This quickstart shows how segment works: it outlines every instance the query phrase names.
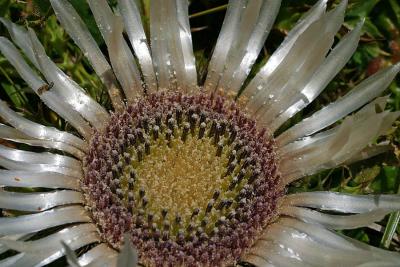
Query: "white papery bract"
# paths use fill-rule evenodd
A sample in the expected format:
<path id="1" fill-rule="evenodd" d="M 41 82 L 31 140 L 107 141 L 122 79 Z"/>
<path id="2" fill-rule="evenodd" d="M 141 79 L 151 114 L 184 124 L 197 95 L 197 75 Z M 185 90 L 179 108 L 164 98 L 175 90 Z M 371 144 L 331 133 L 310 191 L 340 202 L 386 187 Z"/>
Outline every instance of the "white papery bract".
<path id="1" fill-rule="evenodd" d="M 390 150 L 388 143 L 374 144 L 376 138 L 388 131 L 400 113 L 384 110 L 388 97 L 379 97 L 400 71 L 400 64 L 388 67 L 369 77 L 345 95 L 277 136 L 273 135 L 284 123 L 315 100 L 355 52 L 361 34 L 364 21 L 360 22 L 333 47 L 334 39 L 343 22 L 347 1 L 343 1 L 331 10 L 326 11 L 327 0 L 320 0 L 300 20 L 258 73 L 243 87 L 272 27 L 281 3 L 277 0 L 230 0 L 223 25 L 208 67 L 208 73 L 204 84 L 198 83 L 186 0 L 152 0 L 150 8 L 150 32 L 147 38 L 139 9 L 135 0 L 120 0 L 114 11 L 105 0 L 87 0 L 107 48 L 108 58 L 103 54 L 83 21 L 68 0 L 50 0 L 58 20 L 88 60 L 107 89 L 114 111 L 125 116 L 129 106 L 155 96 L 162 98 L 170 92 L 188 99 L 197 95 L 220 96 L 227 101 L 238 101 L 239 110 L 254 120 L 260 132 L 265 128 L 273 145 L 277 161 L 270 165 L 278 168 L 272 178 L 279 178 L 278 188 L 282 190 L 292 182 L 320 171 L 355 162 Z M 17 251 L 1 259 L 0 266 L 44 266 L 65 255 L 70 266 L 135 266 L 138 262 L 152 263 L 151 254 L 132 246 L 137 240 L 127 233 L 124 237 L 124 245 L 111 243 L 99 225 L 104 212 L 96 207 L 85 192 L 85 178 L 90 177 L 106 180 L 96 168 L 100 159 L 88 167 L 94 133 L 103 133 L 116 117 L 93 99 L 51 60 L 33 30 L 19 26 L 2 17 L 0 21 L 7 29 L 10 37 L 0 36 L 0 51 L 27 84 L 46 105 L 75 128 L 77 135 L 31 121 L 14 111 L 4 102 L 0 101 L 0 116 L 6 124 L 0 124 L 0 138 L 15 143 L 48 149 L 52 152 L 34 152 L 0 145 L 0 197 L 0 208 L 16 215 L 0 218 L 0 252 Z M 197 255 L 193 254 L 175 255 L 167 265 L 179 264 L 194 266 L 215 263 L 219 265 L 247 262 L 261 266 L 399 266 L 400 254 L 370 246 L 337 233 L 336 230 L 366 227 L 381 220 L 389 213 L 400 210 L 400 195 L 356 195 L 328 192 L 306 192 L 281 196 L 274 212 L 275 221 L 265 221 L 255 237 L 239 236 L 243 240 L 251 239 L 238 255 L 230 251 L 229 258 L 217 260 L 208 258 L 211 254 Z M 209 136 L 226 126 L 226 120 L 207 128 L 204 111 L 180 124 L 178 115 L 182 110 L 176 105 L 176 121 L 168 112 L 165 126 L 151 125 L 152 136 L 156 140 L 166 126 L 165 140 L 171 141 L 177 130 L 185 143 L 189 130 L 193 132 L 199 119 L 199 140 L 208 131 Z M 246 164 L 255 164 L 239 145 L 232 154 L 233 164 L 239 156 L 247 157 Z M 104 162 L 111 158 L 129 161 L 130 154 L 112 153 L 104 156 Z M 217 156 L 221 156 L 224 144 L 218 135 L 214 142 Z M 207 214 L 220 194 L 214 193 L 206 209 Z M 142 146 L 135 155 L 140 158 L 149 147 Z M 139 189 L 143 209 L 149 204 L 146 200 Z M 216 223 L 218 227 L 230 219 L 223 216 Z M 136 131 L 138 138 L 149 144 L 147 137 Z M 236 129 L 232 126 L 229 138 L 236 139 Z M 195 238 L 201 239 L 205 231 L 200 227 Z M 249 183 L 242 193 L 253 194 Z M 136 220 L 143 219 L 139 210 L 134 211 Z M 78 257 L 74 251 L 88 247 Z M 108 176 L 115 178 L 119 165 Z M 173 227 L 164 221 L 164 232 Z M 223 205 L 232 205 L 231 199 L 225 199 Z M 123 234 L 117 226 L 119 243 Z M 149 122 L 146 118 L 142 123 L 145 130 Z M 125 193 L 117 190 L 114 194 L 120 197 Z M 182 218 L 177 216 L 175 220 L 178 226 Z M 28 193 L 21 189 L 35 189 Z M 158 113 L 151 118 L 157 121 Z M 239 184 L 242 178 L 234 177 Z M 112 186 L 103 182 L 102 187 Z M 114 218 L 115 226 L 120 218 Z M 48 90 L 39 89 L 49 85 Z"/>

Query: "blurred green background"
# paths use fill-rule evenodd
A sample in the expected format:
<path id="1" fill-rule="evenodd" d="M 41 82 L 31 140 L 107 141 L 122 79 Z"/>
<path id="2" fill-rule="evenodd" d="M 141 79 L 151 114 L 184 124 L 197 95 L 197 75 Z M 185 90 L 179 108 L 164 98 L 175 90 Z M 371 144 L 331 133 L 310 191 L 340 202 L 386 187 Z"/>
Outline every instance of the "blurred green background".
<path id="1" fill-rule="evenodd" d="M 366 18 L 362 37 L 357 51 L 350 61 L 312 105 L 308 107 L 283 126 L 281 130 L 285 129 L 346 93 L 362 80 L 383 67 L 400 61 L 400 0 L 349 0 L 349 3 L 344 24 L 337 35 L 337 41 L 362 18 Z M 61 68 L 84 88 L 94 98 L 105 106 L 110 107 L 108 96 L 100 81 L 80 51 L 66 33 L 59 25 L 47 0 L 0 0 L 0 16 L 4 16 L 19 24 L 31 27 L 35 30 L 45 47 L 48 54 Z M 400 193 L 399 167 L 398 162 L 400 155 L 399 144 L 400 138 L 398 126 L 377 141 L 389 140 L 393 147 L 393 151 L 363 162 L 326 171 L 304 179 L 290 187 L 289 191 L 329 190 L 359 194 L 364 193 Z M 227 0 L 192 0 L 190 6 L 191 22 L 195 54 L 200 81 L 204 80 L 208 62 L 217 38 L 225 13 Z M 45 125 L 52 125 L 64 130 L 72 130 L 68 124 L 47 108 L 23 81 L 0 53 L 0 97 L 28 117 Z M 271 53 L 275 50 L 298 19 L 314 4 L 317 0 L 283 0 L 279 15 L 253 70 L 253 75 L 265 62 Z M 391 250 L 400 251 L 398 222 L 400 217 L 400 213 L 394 213 L 380 223 L 367 228 L 348 231 L 344 233 L 375 246 L 385 247 Z M 88 6 L 84 0 L 69 0 L 84 20 L 104 53 L 108 53 Z M 387 108 L 400 111 L 400 74 L 385 93 L 391 95 L 390 102 Z M 150 0 L 141 0 L 143 20 L 147 25 Z M 9 36 L 4 27 L 0 26 L 0 35 Z M 329 7 L 335 6 L 339 1 L 329 1 Z M 113 0 L 109 3 L 115 8 L 117 0 Z M 397 121 L 395 126 L 400 125 Z"/>

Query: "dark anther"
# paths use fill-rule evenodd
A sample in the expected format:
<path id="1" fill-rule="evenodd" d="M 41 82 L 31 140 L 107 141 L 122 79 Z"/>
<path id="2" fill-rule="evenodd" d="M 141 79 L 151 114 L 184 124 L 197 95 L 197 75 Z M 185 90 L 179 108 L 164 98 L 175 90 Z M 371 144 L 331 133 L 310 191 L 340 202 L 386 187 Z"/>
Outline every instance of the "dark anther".
<path id="1" fill-rule="evenodd" d="M 240 152 L 238 157 L 239 159 L 240 160 L 247 156 L 249 152 L 250 149 L 247 145 L 245 146 L 241 149 L 241 152 Z"/>
<path id="2" fill-rule="evenodd" d="M 220 195 L 221 191 L 220 193 L 220 190 L 215 190 L 213 194 L 213 199 L 216 200 L 217 200 Z"/>
<path id="3" fill-rule="evenodd" d="M 134 186 L 134 179 L 133 178 L 129 178 L 128 181 L 128 188 L 129 190 L 133 190 Z"/>
<path id="4" fill-rule="evenodd" d="M 120 174 L 123 170 L 124 165 L 122 161 L 120 161 L 117 163 L 117 167 Z"/>
<path id="5" fill-rule="evenodd" d="M 201 122 L 203 123 L 200 123 L 198 138 L 201 139 L 205 136 L 204 135 L 206 127 L 206 123 L 205 122 Z"/>
<path id="6" fill-rule="evenodd" d="M 143 159 L 143 147 L 141 146 L 140 145 L 137 149 L 137 154 L 138 160 L 140 163 Z"/>
<path id="7" fill-rule="evenodd" d="M 233 210 L 229 212 L 227 216 L 228 219 L 230 220 L 234 218 L 236 214 L 237 213 Z"/>
<path id="8" fill-rule="evenodd" d="M 145 140 L 143 132 L 141 128 L 137 128 L 136 130 L 136 134 L 140 142 L 143 143 L 145 142 Z"/>
<path id="9" fill-rule="evenodd" d="M 146 139 L 145 146 L 145 151 L 146 155 L 149 155 L 150 153 L 150 142 L 147 140 Z"/>
<path id="10" fill-rule="evenodd" d="M 226 218 L 222 216 L 223 217 L 219 218 L 215 224 L 216 227 L 218 227 L 223 224 L 225 223 L 226 219 Z"/>
<path id="11" fill-rule="evenodd" d="M 233 200 L 231 199 L 227 199 L 225 202 L 225 208 L 227 209 L 233 204 Z"/>
<path id="12" fill-rule="evenodd" d="M 131 167 L 129 170 L 131 172 L 129 174 L 131 179 L 135 180 L 136 178 L 136 174 L 134 168 Z"/>
<path id="13" fill-rule="evenodd" d="M 119 173 L 118 168 L 116 165 L 113 165 L 112 168 L 112 173 L 114 178 L 117 178 Z"/>
<path id="14" fill-rule="evenodd" d="M 145 189 L 144 188 L 140 188 L 139 190 L 139 194 L 140 198 L 143 198 L 145 195 Z"/>
<path id="15" fill-rule="evenodd" d="M 215 201 L 212 199 L 208 202 L 208 204 L 206 208 L 206 213 L 212 212 L 211 211 Z"/>
<path id="16" fill-rule="evenodd" d="M 147 216 L 147 220 L 149 225 L 151 225 L 153 221 L 154 217 L 155 216 L 151 213 L 150 212 Z"/>
<path id="17" fill-rule="evenodd" d="M 166 116 L 165 124 L 168 125 L 169 124 L 169 120 L 173 117 L 172 111 L 169 111 Z"/>
<path id="18" fill-rule="evenodd" d="M 199 208 L 195 208 L 193 212 L 192 211 L 191 219 L 199 214 L 200 210 Z"/>
<path id="19" fill-rule="evenodd" d="M 209 132 L 208 136 L 211 137 L 213 136 L 216 130 L 217 123 L 216 121 L 212 121 L 211 127 Z"/>
<path id="20" fill-rule="evenodd" d="M 257 177 L 261 174 L 261 171 L 259 169 L 255 169 L 252 173 L 248 181 L 248 183 L 253 183 Z"/>
<path id="21" fill-rule="evenodd" d="M 168 144 L 169 147 L 171 147 L 172 132 L 169 128 L 166 132 L 166 137 Z"/>
<path id="22" fill-rule="evenodd" d="M 168 127 L 171 131 L 174 131 L 175 125 L 175 119 L 171 118 L 170 118 L 167 123 Z"/>
<path id="23" fill-rule="evenodd" d="M 122 189 L 118 188 L 117 190 L 116 188 L 116 193 L 119 198 L 122 199 L 124 196 Z"/>
<path id="24" fill-rule="evenodd" d="M 236 150 L 232 150 L 228 160 L 228 164 L 229 164 L 236 158 L 236 154 L 237 154 Z"/>
<path id="25" fill-rule="evenodd" d="M 216 156 L 219 157 L 222 155 L 223 147 L 224 146 L 222 142 L 219 142 L 217 146 Z"/>
<path id="26" fill-rule="evenodd" d="M 206 116 L 207 116 L 205 112 L 201 112 L 200 114 L 200 118 L 199 122 L 200 124 L 205 122 L 206 120 Z"/>
<path id="27" fill-rule="evenodd" d="M 160 130 L 159 126 L 155 125 L 153 128 L 153 136 L 154 140 L 157 140 L 159 136 L 159 128 Z"/>
<path id="28" fill-rule="evenodd" d="M 170 223 L 167 221 L 166 220 L 163 224 L 163 225 L 165 231 L 169 231 L 170 227 Z"/>
<path id="29" fill-rule="evenodd" d="M 188 123 L 184 123 L 183 128 L 183 130 L 181 139 L 184 143 L 186 141 L 190 127 L 190 124 Z"/>
<path id="30" fill-rule="evenodd" d="M 175 218 L 175 222 L 178 226 L 182 221 L 182 217 L 178 215 L 177 214 Z"/>
<path id="31" fill-rule="evenodd" d="M 142 202 L 142 207 L 145 208 L 146 207 L 148 203 L 148 199 L 145 197 L 143 197 Z"/>
<path id="32" fill-rule="evenodd" d="M 237 164 L 237 161 L 235 160 L 229 164 L 227 168 L 227 170 L 225 176 L 227 176 L 231 174 L 235 168 Z"/>
<path id="33" fill-rule="evenodd" d="M 165 218 L 168 213 L 168 210 L 164 208 L 163 208 L 161 212 L 162 217 Z"/>
<path id="34" fill-rule="evenodd" d="M 201 226 L 204 227 L 209 223 L 209 221 L 208 217 L 204 217 L 201 222 Z"/>
<path id="35" fill-rule="evenodd" d="M 181 107 L 177 107 L 176 110 L 176 118 L 178 126 L 180 126 L 182 122 L 182 111 Z"/>
<path id="36" fill-rule="evenodd" d="M 128 194 L 128 198 L 129 202 L 133 202 L 134 200 L 134 196 L 133 192 L 129 192 Z"/>
<path id="37" fill-rule="evenodd" d="M 229 190 L 233 190 L 238 183 L 238 178 L 236 177 L 234 177 L 231 182 L 229 186 Z"/>
<path id="38" fill-rule="evenodd" d="M 187 227 L 187 231 L 189 232 L 193 231 L 194 227 L 195 227 L 194 224 L 195 223 L 190 222 L 192 223 L 189 223 Z"/>
<path id="39" fill-rule="evenodd" d="M 190 126 L 191 134 L 194 135 L 195 131 L 196 124 L 198 119 L 198 115 L 197 114 L 193 114 L 190 119 Z"/>
<path id="40" fill-rule="evenodd" d="M 236 127 L 233 127 L 230 133 L 229 140 L 229 144 L 233 143 L 237 135 L 237 130 L 239 129 L 235 126 Z"/>
<path id="41" fill-rule="evenodd" d="M 149 131 L 149 122 L 147 117 L 145 117 L 142 121 L 142 126 L 145 130 L 146 133 L 150 132 Z"/>
<path id="42" fill-rule="evenodd" d="M 124 158 L 126 164 L 129 164 L 131 160 L 131 155 L 128 153 L 124 152 L 123 154 Z"/>
<path id="43" fill-rule="evenodd" d="M 246 168 L 253 163 L 253 159 L 251 157 L 247 157 L 244 161 L 243 166 L 242 164 L 242 169 L 245 169 Z"/>
<path id="44" fill-rule="evenodd" d="M 214 140 L 213 138 L 214 142 L 214 145 L 217 145 L 220 139 L 220 137 L 221 131 L 220 133 L 221 127 L 219 123 L 218 122 L 215 129 Z"/>
<path id="45" fill-rule="evenodd" d="M 240 149 L 243 145 L 243 141 L 242 140 L 238 140 L 240 141 L 237 141 L 234 147 L 234 150 L 239 151 Z"/>
<path id="46" fill-rule="evenodd" d="M 157 113 L 156 116 L 155 121 L 156 119 L 156 124 L 158 127 L 162 127 L 161 126 L 162 115 L 159 113 Z"/>
<path id="47" fill-rule="evenodd" d="M 246 174 L 246 170 L 245 169 L 241 169 L 237 177 L 238 179 L 238 183 L 240 183 L 242 181 Z"/>

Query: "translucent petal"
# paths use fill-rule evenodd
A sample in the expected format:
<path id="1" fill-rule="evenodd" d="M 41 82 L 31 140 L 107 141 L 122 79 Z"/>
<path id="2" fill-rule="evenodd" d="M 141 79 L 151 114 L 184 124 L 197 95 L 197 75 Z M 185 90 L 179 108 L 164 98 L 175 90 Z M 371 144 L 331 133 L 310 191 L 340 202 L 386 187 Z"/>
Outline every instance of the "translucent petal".
<path id="1" fill-rule="evenodd" d="M 30 40 L 24 27 L 18 25 L 13 23 L 12 22 L 5 18 L 0 18 L 0 20 L 7 29 L 14 43 L 15 43 L 21 48 L 24 53 L 28 58 L 35 66 L 36 68 L 40 69 L 38 62 L 36 59 L 34 52 L 32 48 Z"/>
<path id="2" fill-rule="evenodd" d="M 84 222 L 90 222 L 91 219 L 83 207 L 79 206 L 69 206 L 67 207 L 62 207 L 38 213 L 13 217 L 4 217 L 0 218 L 0 234 L 7 235 L 27 233 L 30 233 L 39 231 L 53 227 L 67 224 L 71 223 Z"/>
<path id="3" fill-rule="evenodd" d="M 213 54 L 208 67 L 208 72 L 206 80 L 204 85 L 206 91 L 213 92 L 217 89 L 218 83 L 222 75 L 224 70 L 224 66 L 227 59 L 228 53 L 233 41 L 238 35 L 237 27 L 239 23 L 240 19 L 241 11 L 245 6 L 245 0 L 230 0 L 228 6 L 223 23 L 222 27 L 219 34 L 217 42 L 215 46 Z"/>
<path id="4" fill-rule="evenodd" d="M 0 207 L 3 209 L 17 210 L 24 211 L 31 211 L 35 212 L 40 211 L 47 210 L 54 207 L 69 204 L 80 204 L 84 201 L 82 193 L 76 191 L 66 190 L 57 190 L 57 191 L 41 193 L 23 193 L 4 191 L 0 191 Z"/>
<path id="5" fill-rule="evenodd" d="M 0 239 L 0 243 L 14 250 L 19 252 L 32 253 L 37 253 L 54 250 L 54 247 L 62 248 L 61 241 L 66 241 L 75 239 L 81 236 L 93 232 L 97 232 L 95 224 L 85 223 L 83 224 L 77 225 L 65 228 L 57 232 L 36 240 L 32 241 L 19 241 Z"/>
<path id="6" fill-rule="evenodd" d="M 121 33 L 123 29 L 122 23 L 118 22 L 116 25 L 116 17 L 108 4 L 106 0 L 88 0 L 88 3 L 93 14 L 99 29 L 107 45 L 112 65 L 115 73 L 124 90 L 127 101 L 133 101 L 134 94 L 143 90 L 143 89 L 139 72 L 136 65 L 135 60 L 128 46 Z M 128 64 L 125 67 L 124 64 Z"/>
<path id="7" fill-rule="evenodd" d="M 284 206 L 280 211 L 281 214 L 291 216 L 299 219 L 307 223 L 315 223 L 320 224 L 327 228 L 339 230 L 342 229 L 353 229 L 367 226 L 375 222 L 381 221 L 390 211 L 379 209 L 364 213 L 360 214 L 352 215 L 334 215 L 326 214 L 316 211 L 310 209 L 290 206 Z"/>
<path id="8" fill-rule="evenodd" d="M 326 4 L 327 0 L 321 0 L 311 8 L 288 34 L 284 41 L 280 45 L 275 52 L 271 56 L 268 61 L 261 69 L 254 79 L 250 83 L 243 92 L 243 94 L 247 99 L 254 95 L 258 91 L 262 89 L 258 86 L 272 73 L 273 73 L 286 57 L 291 50 L 292 46 L 297 42 L 297 40 L 309 26 L 319 19 L 324 13 L 326 8 Z"/>
<path id="9" fill-rule="evenodd" d="M 392 112 L 386 111 L 376 114 L 374 101 L 354 115 L 346 118 L 342 124 L 329 131 L 335 133 L 325 138 L 318 141 L 305 147 L 300 154 L 298 150 L 295 155 L 289 156 L 293 160 L 282 159 L 280 168 L 286 184 L 294 180 L 303 176 L 313 174 L 321 170 L 332 168 L 349 161 L 358 155 L 361 151 L 367 147 L 370 142 L 388 130 L 396 119 L 400 114 L 399 112 Z M 326 149 L 323 150 L 317 148 L 322 146 Z"/>
<path id="10" fill-rule="evenodd" d="M 151 44 L 154 63 L 160 87 L 174 89 L 187 92 L 193 89 L 197 84 L 197 77 L 193 52 L 191 35 L 188 18 L 188 5 L 187 1 L 181 1 L 177 0 L 171 1 L 155 0 L 150 7 L 150 24 Z"/>
<path id="11" fill-rule="evenodd" d="M 383 153 L 387 152 L 394 149 L 393 148 L 389 143 L 390 142 L 385 142 L 375 145 L 370 145 L 362 150 L 358 153 L 355 154 L 344 163 L 345 164 L 350 164 L 359 161 L 367 159 Z"/>
<path id="12" fill-rule="evenodd" d="M 189 2 L 187 1 L 176 0 L 176 15 L 173 17 L 177 19 L 176 20 L 174 28 L 172 28 L 174 32 L 179 29 L 176 39 L 177 43 L 180 43 L 181 48 L 176 53 L 178 57 L 182 57 L 183 61 L 181 72 L 183 72 L 184 81 L 183 85 L 194 89 L 197 85 L 197 74 L 192 42 L 192 38 L 188 12 L 189 12 Z M 174 12 L 174 7 L 172 4 L 169 9 L 169 12 Z M 176 48 L 178 49 L 178 45 Z"/>
<path id="13" fill-rule="evenodd" d="M 62 71 L 57 66 L 46 54 L 44 49 L 37 37 L 32 29 L 29 29 L 29 36 L 35 55 L 40 67 L 40 70 L 48 82 L 53 82 L 54 86 L 50 89 L 53 91 L 76 111 L 78 112 L 91 123 L 94 128 L 101 129 L 105 123 L 109 119 L 109 115 L 105 109 L 98 103 L 87 95 L 82 88 Z"/>
<path id="14" fill-rule="evenodd" d="M 36 188 L 34 187 L 53 188 L 63 188 L 67 189 L 80 190 L 79 180 L 77 178 L 60 174 L 59 173 L 47 172 L 20 171 L 10 170 L 0 170 L 0 186 L 21 187 L 29 187 Z"/>
<path id="15" fill-rule="evenodd" d="M 57 166 L 49 164 L 43 164 L 23 163 L 19 162 L 21 161 L 16 161 L 8 159 L 4 157 L 0 157 L 0 166 L 2 166 L 5 168 L 12 170 L 20 170 L 38 172 L 52 172 L 62 174 L 67 176 L 71 176 L 77 178 L 81 178 L 83 174 L 82 175 L 82 170 L 67 168 L 68 167 Z"/>
<path id="16" fill-rule="evenodd" d="M 39 153 L 15 149 L 0 145 L 0 157 L 6 158 L 15 161 L 19 162 L 24 163 L 38 164 L 43 163 L 56 166 L 60 166 L 67 167 L 73 169 L 80 170 L 82 167 L 81 162 L 73 158 L 66 156 L 59 155 L 46 152 Z"/>
<path id="17" fill-rule="evenodd" d="M 392 195 L 388 194 L 382 195 L 354 195 L 342 193 L 330 192 L 308 192 L 304 193 L 293 194 L 285 196 L 282 204 L 285 205 L 306 207 L 339 212 L 352 213 L 360 213 L 378 210 L 382 210 L 395 211 L 400 210 L 400 195 Z"/>
<path id="18" fill-rule="evenodd" d="M 26 240 L 30 238 L 34 234 L 19 234 L 15 235 L 12 235 L 2 236 L 1 239 L 14 240 Z M 9 250 L 9 248 L 5 246 L 0 243 L 0 255 L 8 250 Z M 1 264 L 0 262 L 0 266 L 2 266 Z"/>
<path id="19" fill-rule="evenodd" d="M 137 249 L 134 249 L 130 240 L 129 234 L 125 234 L 124 237 L 124 244 L 119 255 L 118 256 L 117 263 L 117 267 L 134 266 L 136 266 L 138 262 L 138 254 L 136 250 Z"/>
<path id="20" fill-rule="evenodd" d="M 309 80 L 307 84 L 303 88 L 299 88 L 300 93 L 295 96 L 295 98 L 287 99 L 283 100 L 280 104 L 282 104 L 281 109 L 286 111 L 281 113 L 278 117 L 273 119 L 269 125 L 269 129 L 273 132 L 278 129 L 281 125 L 298 112 L 304 108 L 315 99 L 335 76 L 344 66 L 356 50 L 364 21 L 361 21 L 352 31 L 342 38 L 317 70 Z M 290 106 L 285 105 L 290 103 Z"/>
<path id="21" fill-rule="evenodd" d="M 287 55 L 272 74 L 264 78 L 261 84 L 257 85 L 259 92 L 253 95 L 247 104 L 252 113 L 257 113 L 258 120 L 265 125 L 269 122 L 267 118 L 273 118 L 280 110 L 280 103 L 284 101 L 285 96 L 290 97 L 297 92 L 296 88 L 303 88 L 323 61 L 333 43 L 335 34 L 343 22 L 345 9 L 347 1 L 343 1 L 340 5 L 333 10 L 311 24 L 298 38 L 291 48 Z"/>
<path id="22" fill-rule="evenodd" d="M 302 267 L 311 266 L 307 263 L 303 262 L 303 260 L 299 257 L 298 253 L 297 253 L 290 248 L 286 248 L 283 244 L 276 244 L 273 242 L 259 239 L 250 250 L 249 253 L 256 255 L 260 258 L 262 258 L 271 263 L 275 266 L 284 267 L 295 267 L 299 266 Z"/>
<path id="23" fill-rule="evenodd" d="M 304 263 L 313 265 L 318 262 L 317 266 L 355 266 L 359 264 L 379 259 L 386 262 L 395 262 L 400 257 L 383 258 L 379 255 L 369 252 L 371 251 L 359 249 L 349 250 L 342 248 L 336 248 L 324 245 L 305 233 L 291 227 L 283 226 L 278 223 L 267 228 L 262 237 L 262 239 L 269 240 L 276 244 L 275 246 L 282 248 L 291 253 L 299 260 Z"/>
<path id="24" fill-rule="evenodd" d="M 101 266 L 103 267 L 108 266 L 112 266 L 110 265 L 106 265 L 104 264 L 100 265 L 98 260 L 103 257 L 105 257 L 110 260 L 116 260 L 117 256 L 118 255 L 116 251 L 112 249 L 105 244 L 101 244 L 93 248 L 81 256 L 78 260 L 79 264 L 82 266 L 87 266 L 93 263 L 97 262 L 98 265 L 92 265 L 95 266 Z M 106 263 L 107 263 L 105 259 L 103 259 Z"/>
<path id="25" fill-rule="evenodd" d="M 0 50 L 8 60 L 15 67 L 17 71 L 25 81 L 47 106 L 53 110 L 67 121 L 85 137 L 88 137 L 91 130 L 87 122 L 74 110 L 51 90 L 44 90 L 44 92 L 40 89 L 47 85 L 26 63 L 24 59 L 12 43 L 4 37 L 0 37 Z M 68 140 L 76 142 L 83 143 L 80 139 L 70 134 L 62 134 L 66 136 L 69 135 Z M 33 136 L 42 139 L 36 136 Z"/>
<path id="26" fill-rule="evenodd" d="M 16 262 L 15 267 L 24 266 L 45 266 L 50 263 L 63 256 L 64 254 L 64 250 L 61 245 L 61 242 L 59 242 L 58 246 L 53 246 L 50 250 L 33 253 L 34 254 L 28 253 L 22 253 L 25 255 L 21 259 Z M 87 245 L 98 242 L 99 240 L 98 234 L 94 232 L 90 232 L 83 235 L 77 238 L 69 240 L 65 240 L 65 242 L 73 251 Z"/>
<path id="27" fill-rule="evenodd" d="M 129 37 L 130 42 L 135 52 L 135 54 L 138 59 L 147 88 L 148 92 L 153 92 L 157 90 L 157 82 L 153 66 L 152 59 L 150 51 L 140 15 L 140 12 L 135 2 L 136 1 L 124 0 L 119 0 L 118 3 L 122 17 L 123 17 L 126 30 Z"/>
<path id="28" fill-rule="evenodd" d="M 326 229 L 320 226 L 301 222 L 301 221 L 289 218 L 284 218 L 279 220 L 280 225 L 289 227 L 297 230 L 304 233 L 316 242 L 324 246 L 343 250 L 350 251 L 357 253 L 357 251 L 364 251 L 368 252 L 370 257 L 369 260 L 373 262 L 373 259 L 386 259 L 394 261 L 398 261 L 400 257 L 397 253 L 381 249 L 371 246 L 359 241 Z"/>
<path id="29" fill-rule="evenodd" d="M 400 63 L 380 71 L 362 82 L 343 97 L 312 115 L 311 117 L 305 119 L 282 134 L 276 139 L 279 146 L 282 146 L 292 141 L 307 135 L 310 135 L 334 123 L 339 119 L 360 107 L 381 93 L 386 89 L 396 75 L 400 70 Z"/>
<path id="30" fill-rule="evenodd" d="M 35 139 L 24 134 L 16 129 L 0 123 L 0 138 L 14 142 L 27 144 L 33 146 L 38 146 L 48 148 L 55 149 L 66 152 L 76 157 L 81 160 L 82 160 L 85 154 L 84 152 L 73 146 L 69 145 L 65 143 L 48 140 L 41 140 Z"/>
<path id="31" fill-rule="evenodd" d="M 58 19 L 64 28 L 83 52 L 88 59 L 97 74 L 108 88 L 109 95 L 115 109 L 120 111 L 123 107 L 123 101 L 119 90 L 111 67 L 97 45 L 96 42 L 90 33 L 87 27 L 73 7 L 67 0 L 50 0 L 51 4 Z"/>
<path id="32" fill-rule="evenodd" d="M 64 249 L 65 257 L 66 255 L 67 263 L 72 267 L 81 267 L 78 262 L 78 261 L 77 257 L 74 251 L 63 241 L 61 241 L 62 244 Z"/>
<path id="33" fill-rule="evenodd" d="M 15 267 L 16 262 L 24 256 L 24 255 L 25 254 L 21 253 L 10 257 L 8 257 L 0 261 L 0 266 L 3 267 Z"/>
<path id="34" fill-rule="evenodd" d="M 320 149 L 321 145 L 326 145 L 330 140 L 333 136 L 338 135 L 338 132 L 342 130 L 343 126 L 338 126 L 333 128 L 319 133 L 312 136 L 308 136 L 279 148 L 279 153 L 282 160 L 283 161 L 293 160 L 296 157 L 300 157 L 308 154 L 313 153 Z M 366 120 L 370 117 L 375 115 L 375 110 L 377 105 L 383 110 L 389 97 L 390 96 L 384 96 L 376 99 L 367 105 L 361 110 L 355 114 L 354 113 L 354 118 L 358 120 Z M 349 123 L 349 119 L 354 120 L 350 117 L 345 120 L 347 121 L 347 125 L 351 126 L 353 122 Z"/>
<path id="35" fill-rule="evenodd" d="M 225 65 L 225 69 L 219 83 L 219 88 L 228 89 L 238 93 L 249 73 L 262 48 L 269 33 L 272 27 L 279 10 L 282 1 L 271 0 L 267 1 L 259 0 L 254 1 L 247 1 L 246 9 L 242 10 L 241 20 L 236 30 L 240 33 L 234 38 Z M 227 49 L 227 44 L 225 44 L 225 49 Z"/>
<path id="36" fill-rule="evenodd" d="M 107 43 L 111 63 L 118 79 L 122 87 L 128 102 L 132 103 L 139 97 L 143 95 L 143 88 L 141 82 L 140 75 L 135 63 L 135 59 L 129 49 L 124 49 L 124 45 L 126 45 L 123 35 L 123 26 L 122 19 L 118 16 L 113 16 L 111 27 L 111 32 L 109 35 L 109 39 Z"/>

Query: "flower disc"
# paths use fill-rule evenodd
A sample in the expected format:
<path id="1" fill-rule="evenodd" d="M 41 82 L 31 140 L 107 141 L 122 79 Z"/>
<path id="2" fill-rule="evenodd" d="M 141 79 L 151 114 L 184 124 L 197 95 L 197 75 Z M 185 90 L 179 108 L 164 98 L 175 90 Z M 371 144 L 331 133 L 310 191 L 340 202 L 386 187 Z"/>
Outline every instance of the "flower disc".
<path id="1" fill-rule="evenodd" d="M 235 262 L 245 250 L 251 246 L 260 231 L 276 214 L 277 201 L 282 194 L 277 171 L 274 141 L 264 130 L 258 130 L 255 122 L 240 111 L 233 102 L 221 96 L 202 94 L 188 96 L 176 93 L 162 92 L 148 95 L 119 114 L 114 114 L 103 132 L 95 133 L 90 143 L 90 149 L 85 159 L 85 177 L 83 181 L 87 204 L 103 238 L 113 246 L 119 248 L 123 234 L 128 232 L 134 245 L 138 248 L 142 263 L 159 266 L 166 265 L 206 265 L 217 266 Z"/>

